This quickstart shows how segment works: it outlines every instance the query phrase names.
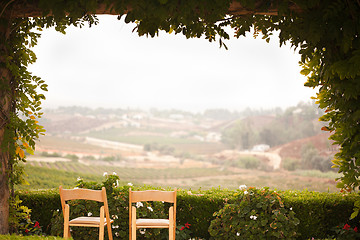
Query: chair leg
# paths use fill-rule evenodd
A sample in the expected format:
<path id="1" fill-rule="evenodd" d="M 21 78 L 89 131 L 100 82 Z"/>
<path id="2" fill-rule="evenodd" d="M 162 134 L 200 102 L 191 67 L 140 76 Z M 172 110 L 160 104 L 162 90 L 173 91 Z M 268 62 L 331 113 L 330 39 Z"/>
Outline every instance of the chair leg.
<path id="1" fill-rule="evenodd" d="M 66 204 L 65 206 L 64 217 L 64 239 L 68 239 L 70 234 L 69 221 L 69 205 Z"/>
<path id="2" fill-rule="evenodd" d="M 173 226 L 169 226 L 169 240 L 174 240 L 174 230 Z"/>
<path id="3" fill-rule="evenodd" d="M 170 207 L 169 210 L 169 240 L 173 240 L 175 239 L 174 235 L 175 237 L 175 233 L 174 230 L 175 232 L 174 225 L 175 227 L 174 218 L 174 214 L 173 207 Z"/>
<path id="4" fill-rule="evenodd" d="M 133 205 L 132 207 L 132 212 L 131 227 L 131 240 L 136 240 L 136 228 L 137 230 L 136 225 L 136 209 Z"/>
<path id="5" fill-rule="evenodd" d="M 104 218 L 104 209 L 103 205 L 100 209 L 100 219 L 99 234 L 99 240 L 104 240 L 104 221 L 105 223 Z"/>
<path id="6" fill-rule="evenodd" d="M 104 240 L 104 226 L 103 225 L 99 227 L 99 240 Z"/>
<path id="7" fill-rule="evenodd" d="M 136 240 L 136 226 L 132 226 L 131 233 L 131 237 L 132 239 L 130 240 Z"/>
<path id="8" fill-rule="evenodd" d="M 113 240 L 112 231 L 111 227 L 111 223 L 107 224 L 107 229 L 109 240 Z"/>

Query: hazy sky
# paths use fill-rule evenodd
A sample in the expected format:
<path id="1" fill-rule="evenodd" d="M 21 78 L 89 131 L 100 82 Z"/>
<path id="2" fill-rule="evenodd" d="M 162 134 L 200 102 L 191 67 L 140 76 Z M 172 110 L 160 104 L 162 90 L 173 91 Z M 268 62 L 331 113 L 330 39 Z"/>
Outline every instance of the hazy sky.
<path id="1" fill-rule="evenodd" d="M 254 39 L 251 35 L 225 42 L 230 50 L 219 48 L 219 43 L 211 43 L 204 39 L 187 39 L 183 36 L 161 32 L 158 38 L 139 37 L 136 32 L 132 32 L 133 26 L 117 20 L 115 16 L 100 16 L 100 24 L 89 28 L 68 28 L 66 36 L 51 29 L 45 30 L 34 50 L 39 59 L 29 70 L 44 79 L 49 86 L 44 107 L 71 106 L 76 105 L 80 106 L 117 108 L 136 107 L 142 108 L 177 109 L 199 111 L 209 108 L 227 108 L 233 110 L 240 110 L 246 108 L 268 108 L 294 106 L 301 101 L 308 102 L 316 91 L 303 86 L 306 78 L 299 73 L 300 69 L 298 63 L 300 56 L 287 46 L 279 47 L 278 39 L 274 38 L 268 44 L 260 38 Z"/>

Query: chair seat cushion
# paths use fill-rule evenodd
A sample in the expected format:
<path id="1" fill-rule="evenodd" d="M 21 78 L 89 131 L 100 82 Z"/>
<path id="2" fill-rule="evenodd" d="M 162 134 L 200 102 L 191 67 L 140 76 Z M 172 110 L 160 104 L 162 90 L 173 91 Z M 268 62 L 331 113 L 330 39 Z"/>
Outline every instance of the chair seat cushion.
<path id="1" fill-rule="evenodd" d="M 168 227 L 169 225 L 169 220 L 167 219 L 137 219 L 136 222 L 137 227 Z"/>
<path id="2" fill-rule="evenodd" d="M 72 226 L 79 225 L 99 226 L 100 222 L 100 217 L 80 217 L 73 219 L 70 222 L 69 220 L 69 225 L 74 225 Z M 106 225 L 106 219 L 104 219 L 104 225 Z M 114 220 L 110 220 L 111 224 L 113 221 Z"/>

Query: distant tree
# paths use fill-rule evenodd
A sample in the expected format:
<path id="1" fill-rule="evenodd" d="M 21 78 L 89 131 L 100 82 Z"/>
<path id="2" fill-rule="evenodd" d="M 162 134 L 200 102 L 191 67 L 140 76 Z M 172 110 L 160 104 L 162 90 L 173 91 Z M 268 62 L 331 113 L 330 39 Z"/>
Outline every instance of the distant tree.
<path id="1" fill-rule="evenodd" d="M 73 154 L 68 154 L 64 156 L 66 157 L 64 158 L 67 158 L 73 161 L 74 161 L 74 162 L 79 160 L 79 157 L 77 155 Z"/>
<path id="2" fill-rule="evenodd" d="M 222 142 L 228 146 L 235 149 L 248 149 L 254 144 L 256 139 L 256 135 L 253 129 L 252 128 L 251 123 L 250 121 L 238 120 L 230 127 L 225 129 L 222 133 Z"/>
<path id="3" fill-rule="evenodd" d="M 234 162 L 233 166 L 248 169 L 258 169 L 260 167 L 261 161 L 261 160 L 255 157 L 249 156 L 245 157 L 241 157 Z"/>
<path id="4" fill-rule="evenodd" d="M 236 116 L 228 110 L 226 109 L 208 109 L 204 111 L 204 117 L 209 118 L 216 120 L 231 120 L 236 119 Z"/>
<path id="5" fill-rule="evenodd" d="M 318 156 L 318 152 L 314 145 L 312 143 L 308 143 L 303 146 L 301 150 L 301 158 L 302 168 L 305 169 L 313 169 L 314 167 L 314 161 L 317 156 Z"/>
<path id="6" fill-rule="evenodd" d="M 275 132 L 274 134 L 273 130 L 269 128 L 271 127 L 266 127 L 262 129 L 261 129 L 259 133 L 259 143 L 264 143 L 269 145 L 270 146 L 275 146 L 279 144 L 278 136 Z"/>
<path id="7" fill-rule="evenodd" d="M 301 156 L 302 169 L 316 169 L 321 171 L 324 172 L 332 170 L 331 166 L 332 164 L 331 162 L 332 156 L 329 157 L 321 156 L 318 151 L 312 143 L 308 143 L 302 147 Z"/>

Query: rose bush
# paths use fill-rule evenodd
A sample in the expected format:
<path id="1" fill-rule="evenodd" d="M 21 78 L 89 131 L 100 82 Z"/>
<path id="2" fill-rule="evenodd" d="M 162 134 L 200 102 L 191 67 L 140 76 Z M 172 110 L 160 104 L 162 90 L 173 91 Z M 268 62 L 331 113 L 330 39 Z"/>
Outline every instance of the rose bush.
<path id="1" fill-rule="evenodd" d="M 343 225 L 336 226 L 333 230 L 335 232 L 335 236 L 331 236 L 331 238 L 335 238 L 338 240 L 353 240 L 360 239 L 360 231 L 357 226 L 352 226 L 347 223 Z"/>
<path id="2" fill-rule="evenodd" d="M 235 202 L 227 204 L 219 211 L 214 213 L 215 219 L 210 222 L 209 232 L 213 239 L 257 239 L 295 239 L 297 235 L 297 226 L 299 222 L 291 208 L 286 209 L 278 193 L 271 191 L 267 188 L 260 189 L 241 187 L 236 194 L 236 198 Z"/>

